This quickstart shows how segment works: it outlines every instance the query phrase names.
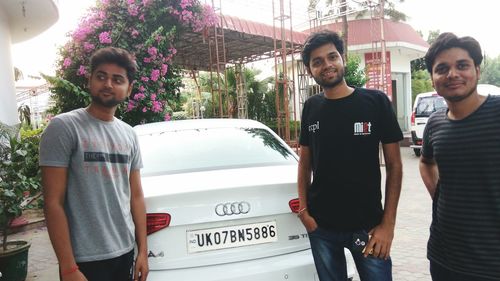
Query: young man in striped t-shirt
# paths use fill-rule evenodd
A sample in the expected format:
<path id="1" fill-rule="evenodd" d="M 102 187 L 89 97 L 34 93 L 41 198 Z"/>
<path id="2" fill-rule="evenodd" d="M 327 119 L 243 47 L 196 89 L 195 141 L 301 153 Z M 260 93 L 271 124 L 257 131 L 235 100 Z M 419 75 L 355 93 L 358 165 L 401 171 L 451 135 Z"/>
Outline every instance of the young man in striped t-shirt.
<path id="1" fill-rule="evenodd" d="M 479 43 L 471 37 L 458 37 L 451 33 L 442 33 L 428 50 L 425 59 L 435 90 L 447 101 L 448 109 L 436 112 L 430 117 L 425 129 L 420 168 L 422 178 L 433 200 L 433 217 L 428 245 L 428 257 L 430 261 L 430 269 L 433 280 L 458 281 L 500 280 L 500 96 L 480 96 L 477 91 L 477 85 L 480 75 L 480 67 L 483 57 Z"/>

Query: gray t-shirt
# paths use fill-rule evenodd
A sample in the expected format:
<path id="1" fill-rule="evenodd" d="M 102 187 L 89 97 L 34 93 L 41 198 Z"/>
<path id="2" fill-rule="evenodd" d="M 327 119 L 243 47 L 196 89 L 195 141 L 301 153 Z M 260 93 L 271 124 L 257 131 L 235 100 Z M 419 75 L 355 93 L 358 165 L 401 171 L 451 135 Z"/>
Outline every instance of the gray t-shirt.
<path id="1" fill-rule="evenodd" d="M 108 122 L 100 120 L 90 115 L 84 108 L 59 115 L 52 119 L 42 136 L 40 146 L 40 166 L 66 167 L 68 171 L 67 176 L 67 187 L 64 207 L 68 218 L 71 241 L 76 261 L 81 262 L 109 259 L 120 256 L 132 250 L 134 246 L 135 230 L 130 207 L 130 183 L 129 178 L 131 170 L 142 168 L 142 163 L 137 136 L 129 125 L 118 119 Z"/>

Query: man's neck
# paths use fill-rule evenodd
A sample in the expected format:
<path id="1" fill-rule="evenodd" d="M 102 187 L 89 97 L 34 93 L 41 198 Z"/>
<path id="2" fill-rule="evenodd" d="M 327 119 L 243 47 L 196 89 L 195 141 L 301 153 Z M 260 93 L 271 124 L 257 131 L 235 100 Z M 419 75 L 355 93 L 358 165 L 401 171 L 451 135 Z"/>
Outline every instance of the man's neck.
<path id="1" fill-rule="evenodd" d="M 354 89 L 354 88 L 349 87 L 344 81 L 331 88 L 324 88 L 324 93 L 326 98 L 331 99 L 339 99 L 348 96 L 353 93 Z"/>
<path id="2" fill-rule="evenodd" d="M 108 122 L 113 121 L 115 112 L 116 110 L 116 106 L 111 108 L 102 106 L 94 103 L 91 103 L 86 109 L 89 114 L 98 119 L 104 121 Z"/>
<path id="3" fill-rule="evenodd" d="M 448 117 L 452 120 L 460 120 L 465 118 L 477 110 L 486 99 L 485 96 L 480 95 L 476 92 L 465 99 L 457 102 L 447 102 L 449 110 L 448 113 Z"/>

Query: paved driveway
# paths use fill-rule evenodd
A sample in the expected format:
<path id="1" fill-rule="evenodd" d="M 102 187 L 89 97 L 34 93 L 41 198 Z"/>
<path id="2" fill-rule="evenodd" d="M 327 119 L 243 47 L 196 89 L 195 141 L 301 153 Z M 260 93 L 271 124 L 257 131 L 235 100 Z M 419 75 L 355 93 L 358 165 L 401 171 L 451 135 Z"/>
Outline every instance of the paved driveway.
<path id="1" fill-rule="evenodd" d="M 429 195 L 420 177 L 418 166 L 418 158 L 413 154 L 413 150 L 404 146 L 401 150 L 401 154 L 403 161 L 403 185 L 398 210 L 395 237 L 392 248 L 393 272 L 394 281 L 430 281 L 431 279 L 429 272 L 429 263 L 426 257 L 426 247 L 429 234 L 429 228 L 431 220 L 432 203 Z"/>

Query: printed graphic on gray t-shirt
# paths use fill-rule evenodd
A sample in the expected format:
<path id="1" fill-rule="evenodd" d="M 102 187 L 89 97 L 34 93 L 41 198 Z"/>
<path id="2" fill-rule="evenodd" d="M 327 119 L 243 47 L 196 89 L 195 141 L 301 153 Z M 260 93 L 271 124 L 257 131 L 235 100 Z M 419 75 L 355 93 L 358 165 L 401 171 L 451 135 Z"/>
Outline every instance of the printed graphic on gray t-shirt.
<path id="1" fill-rule="evenodd" d="M 134 246 L 134 227 L 130 207 L 130 185 L 129 178 L 131 170 L 140 169 L 142 165 L 141 157 L 136 134 L 129 125 L 115 118 L 112 122 L 107 122 L 94 118 L 84 109 L 78 109 L 71 112 L 62 114 L 52 119 L 42 136 L 40 147 L 40 166 L 64 167 L 68 168 L 65 208 L 69 224 L 71 241 L 75 257 L 78 262 L 101 260 L 117 257 L 132 250 Z"/>

